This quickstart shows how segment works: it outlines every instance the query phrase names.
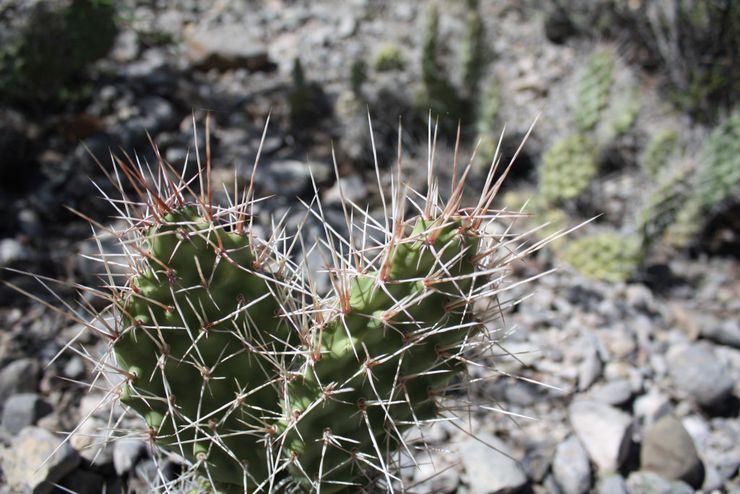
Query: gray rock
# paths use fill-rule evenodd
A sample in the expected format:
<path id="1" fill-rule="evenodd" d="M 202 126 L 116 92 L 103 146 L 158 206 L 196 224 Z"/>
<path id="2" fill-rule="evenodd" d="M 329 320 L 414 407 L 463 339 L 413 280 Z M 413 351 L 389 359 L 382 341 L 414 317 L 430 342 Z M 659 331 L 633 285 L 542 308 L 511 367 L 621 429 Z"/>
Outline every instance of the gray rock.
<path id="1" fill-rule="evenodd" d="M 81 424 L 75 433 L 70 437 L 70 443 L 83 459 L 95 466 L 108 468 L 113 463 L 113 444 L 105 439 L 105 431 L 108 427 L 106 421 L 94 417 L 90 417 Z"/>
<path id="2" fill-rule="evenodd" d="M 23 358 L 11 362 L 0 371 L 0 410 L 8 398 L 14 394 L 36 391 L 39 379 L 40 367 L 39 363 L 35 360 L 30 358 Z"/>
<path id="3" fill-rule="evenodd" d="M 596 487 L 596 492 L 599 494 L 629 494 L 624 479 L 621 475 L 610 475 L 600 479 Z"/>
<path id="4" fill-rule="evenodd" d="M 680 421 L 674 415 L 666 415 L 646 430 L 643 438 L 641 452 L 641 469 L 654 472 L 669 480 L 682 480 L 695 487 L 699 487 L 702 480 L 702 463 L 698 456 L 693 440 Z"/>
<path id="5" fill-rule="evenodd" d="M 582 494 L 588 492 L 591 485 L 591 471 L 588 454 L 575 435 L 570 437 L 558 445 L 553 461 L 552 468 L 555 479 L 563 494 Z"/>
<path id="6" fill-rule="evenodd" d="M 476 439 L 471 438 L 459 444 L 458 449 L 461 459 L 466 471 L 470 494 L 503 494 L 516 492 L 526 485 L 527 479 L 518 461 L 514 459 L 507 445 L 494 436 L 488 433 L 479 433 Z"/>
<path id="7" fill-rule="evenodd" d="M 431 461 L 428 455 L 423 454 L 418 460 L 418 469 L 414 468 L 413 483 L 414 486 L 413 491 L 420 494 L 451 493 L 456 491 L 460 482 L 459 475 L 453 464 L 451 464 L 443 458 L 436 452 L 431 454 Z"/>
<path id="8" fill-rule="evenodd" d="M 626 482 L 629 494 L 693 494 L 694 490 L 690 486 L 683 482 L 679 481 L 670 481 L 653 472 L 636 471 L 631 473 Z"/>
<path id="9" fill-rule="evenodd" d="M 550 470 L 550 466 L 555 453 L 556 445 L 548 441 L 543 441 L 528 449 L 523 460 L 523 467 L 529 479 L 536 483 L 541 483 Z"/>
<path id="10" fill-rule="evenodd" d="M 701 329 L 702 336 L 718 343 L 736 348 L 740 348 L 740 323 L 736 320 L 731 318 L 720 321 L 713 321 L 713 323 L 703 325 Z"/>
<path id="11" fill-rule="evenodd" d="M 687 395 L 703 407 L 713 407 L 722 403 L 733 391 L 734 383 L 730 374 L 722 363 L 714 354 L 709 345 L 701 343 L 697 343 L 689 346 L 683 345 L 672 347 L 668 354 L 669 372 L 675 387 L 683 394 Z"/>
<path id="12" fill-rule="evenodd" d="M 611 405 L 621 405 L 629 401 L 632 396 L 632 386 L 628 380 L 624 379 L 618 379 L 595 387 L 590 390 L 588 394 L 589 399 L 590 399 Z"/>
<path id="13" fill-rule="evenodd" d="M 578 387 L 579 391 L 585 391 L 600 377 L 603 371 L 603 365 L 596 348 L 590 349 L 583 362 L 578 366 Z"/>
<path id="14" fill-rule="evenodd" d="M 633 406 L 633 413 L 637 418 L 642 420 L 645 425 L 651 424 L 663 416 L 670 412 L 672 408 L 670 400 L 667 396 L 656 390 L 652 390 L 647 393 L 635 399 Z"/>
<path id="15" fill-rule="evenodd" d="M 323 200 L 323 204 L 341 204 L 341 198 L 343 194 L 344 200 L 355 202 L 362 207 L 362 201 L 367 195 L 367 186 L 361 177 L 357 175 L 351 175 L 343 177 L 324 193 Z M 339 189 L 340 183 L 342 188 L 341 195 Z"/>
<path id="16" fill-rule="evenodd" d="M 113 449 L 113 463 L 115 471 L 119 475 L 123 475 L 129 472 L 134 466 L 145 450 L 145 445 L 141 440 L 130 438 L 122 438 L 114 442 Z"/>
<path id="17" fill-rule="evenodd" d="M 33 425 L 42 417 L 52 412 L 53 407 L 40 396 L 34 393 L 22 393 L 11 396 L 6 402 L 2 414 L 2 425 L 6 430 L 12 434 L 17 434 L 23 429 L 28 426 Z"/>
<path id="18" fill-rule="evenodd" d="M 285 160 L 262 164 L 257 170 L 256 177 L 257 183 L 264 188 L 264 193 L 278 193 L 282 196 L 292 199 L 312 189 L 311 178 L 312 173 L 316 184 L 320 183 L 328 177 L 331 172 L 327 164 L 315 163 L 310 163 L 294 160 Z"/>
<path id="19" fill-rule="evenodd" d="M 2 458 L 2 464 L 8 485 L 13 489 L 23 492 L 30 492 L 34 494 L 50 494 L 54 489 L 51 484 L 59 481 L 76 468 L 80 461 L 79 454 L 67 443 L 63 443 L 61 438 L 44 429 L 36 427 L 27 427 L 20 432 L 13 442 L 10 448 L 4 451 Z"/>
<path id="20" fill-rule="evenodd" d="M 221 70 L 244 68 L 252 71 L 265 70 L 272 66 L 265 45 L 253 34 L 255 30 L 243 25 L 235 24 L 231 25 L 221 25 L 216 28 L 199 28 L 186 33 L 187 56 L 194 67 L 204 70 L 216 69 Z"/>
<path id="21" fill-rule="evenodd" d="M 570 405 L 569 412 L 570 422 L 579 439 L 588 452 L 590 458 L 597 466 L 600 472 L 616 472 L 626 458 L 629 450 L 630 441 L 631 417 L 622 411 L 606 404 L 589 400 L 577 400 Z"/>

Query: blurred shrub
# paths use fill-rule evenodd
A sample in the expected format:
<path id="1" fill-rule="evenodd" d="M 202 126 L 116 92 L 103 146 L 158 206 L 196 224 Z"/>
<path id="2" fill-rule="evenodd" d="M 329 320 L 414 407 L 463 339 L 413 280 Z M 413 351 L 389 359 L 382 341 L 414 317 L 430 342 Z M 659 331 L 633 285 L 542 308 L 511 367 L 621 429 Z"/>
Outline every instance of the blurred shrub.
<path id="1" fill-rule="evenodd" d="M 386 71 L 403 70 L 405 66 L 405 63 L 398 47 L 393 45 L 383 45 L 376 53 L 373 62 L 373 68 L 377 71 L 382 72 Z"/>

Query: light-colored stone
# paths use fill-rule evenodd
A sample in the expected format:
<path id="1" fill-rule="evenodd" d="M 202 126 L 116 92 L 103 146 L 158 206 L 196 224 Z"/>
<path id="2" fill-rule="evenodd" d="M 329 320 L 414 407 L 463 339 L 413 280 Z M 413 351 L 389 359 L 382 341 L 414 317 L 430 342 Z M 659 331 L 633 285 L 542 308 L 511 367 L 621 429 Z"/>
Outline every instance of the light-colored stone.
<path id="1" fill-rule="evenodd" d="M 694 494 L 694 490 L 690 486 L 683 482 L 679 481 L 670 481 L 653 472 L 636 471 L 631 473 L 626 481 L 627 489 L 630 494 Z"/>
<path id="2" fill-rule="evenodd" d="M 629 494 L 626 485 L 624 478 L 620 475 L 610 475 L 600 479 L 596 487 L 596 492 L 599 494 Z"/>
<path id="3" fill-rule="evenodd" d="M 588 455 L 586 451 L 579 441 L 577 437 L 573 435 L 558 445 L 553 461 L 552 468 L 555 479 L 563 494 L 582 494 L 588 492 L 591 485 L 591 472 Z"/>
<path id="4" fill-rule="evenodd" d="M 195 28 L 186 33 L 187 57 L 193 65 L 204 70 L 214 69 L 223 70 L 245 68 L 253 71 L 266 69 L 271 65 L 266 47 L 248 26 L 236 24 L 218 26 L 218 28 Z"/>
<path id="5" fill-rule="evenodd" d="M 722 363 L 714 354 L 710 346 L 706 344 L 698 343 L 689 345 L 679 345 L 672 347 L 668 354 L 669 373 L 674 384 L 679 392 L 691 398 L 700 405 L 706 407 L 713 407 L 721 404 L 733 391 L 734 383 L 730 374 Z"/>
<path id="6" fill-rule="evenodd" d="M 479 433 L 476 438 L 469 438 L 458 445 L 458 451 L 466 471 L 470 494 L 502 494 L 515 493 L 526 485 L 527 479 L 517 460 L 513 458 L 510 450 L 507 445 L 494 436 L 488 433 Z"/>
<path id="7" fill-rule="evenodd" d="M 606 404 L 589 400 L 577 400 L 571 404 L 569 410 L 570 422 L 579 439 L 586 449 L 591 459 L 597 466 L 600 472 L 616 472 L 628 455 L 630 441 L 631 417 L 622 411 Z"/>
<path id="8" fill-rule="evenodd" d="M 8 484 L 11 488 L 21 492 L 31 492 L 35 494 L 50 494 L 53 490 L 52 483 L 57 482 L 77 467 L 80 461 L 78 453 L 67 443 L 62 443 L 63 439 L 44 429 L 37 427 L 27 427 L 21 431 L 12 444 L 10 448 L 4 451 L 2 465 Z"/>

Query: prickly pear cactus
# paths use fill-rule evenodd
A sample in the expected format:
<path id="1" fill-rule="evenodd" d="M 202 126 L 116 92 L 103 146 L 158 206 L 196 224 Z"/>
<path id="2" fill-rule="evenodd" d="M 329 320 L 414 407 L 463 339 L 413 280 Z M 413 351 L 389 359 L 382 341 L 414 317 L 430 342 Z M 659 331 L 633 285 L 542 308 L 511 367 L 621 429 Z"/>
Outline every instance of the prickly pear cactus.
<path id="1" fill-rule="evenodd" d="M 592 54 L 586 65 L 585 71 L 578 82 L 574 112 L 577 126 L 581 132 L 588 132 L 593 130 L 599 122 L 603 111 L 608 104 L 613 80 L 614 62 L 612 54 L 606 50 L 598 50 Z"/>
<path id="2" fill-rule="evenodd" d="M 674 222 L 679 211 L 685 203 L 687 198 L 690 194 L 691 179 L 694 172 L 694 166 L 690 161 L 676 165 L 671 169 L 664 170 L 655 187 L 648 194 L 637 215 L 635 226 L 635 230 L 642 238 L 643 245 L 647 247 L 661 240 L 665 232 Z"/>
<path id="3" fill-rule="evenodd" d="M 582 274 L 587 277 L 614 283 L 626 281 L 641 263 L 643 258 L 643 249 L 639 237 L 612 232 L 603 232 L 568 241 L 560 252 L 560 258 Z"/>
<path id="4" fill-rule="evenodd" d="M 547 202 L 555 203 L 575 199 L 584 192 L 598 172 L 597 155 L 597 147 L 588 137 L 580 135 L 574 135 L 557 140 L 543 155 L 540 168 L 539 189 L 542 196 Z"/>
<path id="5" fill-rule="evenodd" d="M 712 214 L 726 202 L 740 193 L 740 113 L 735 113 L 719 124 L 711 133 L 700 154 L 700 163 L 693 182 L 693 193 L 678 214 L 675 223 L 668 232 L 671 243 L 680 246 L 687 246 L 706 223 L 706 217 Z"/>
<path id="6" fill-rule="evenodd" d="M 480 197 L 472 206 L 462 207 L 464 184 L 471 167 L 453 174 L 449 202 L 441 202 L 430 157 L 428 172 L 428 196 L 419 205 L 418 214 L 406 217 L 404 208 L 410 201 L 399 177 L 394 178 L 392 204 L 383 204 L 389 218 L 376 220 L 365 213 L 364 222 L 353 225 L 349 209 L 355 204 L 342 204 L 349 226 L 359 235 L 341 239 L 328 225 L 322 244 L 328 246 L 332 289 L 326 296 L 320 296 L 310 275 L 292 249 L 306 243 L 300 231 L 288 234 L 279 223 L 268 240 L 259 239 L 252 228 L 254 203 L 252 186 L 220 207 L 211 203 L 210 160 L 196 177 L 173 179 L 168 164 L 148 178 L 135 165 L 118 162 L 117 176 L 126 176 L 140 197 L 122 199 L 131 226 L 117 234 L 133 268 L 124 282 L 102 297 L 113 302 L 103 315 L 114 316 L 106 330 L 94 329 L 108 338 L 112 365 L 123 378 L 114 393 L 145 420 L 151 445 L 177 454 L 191 464 L 190 477 L 200 477 L 187 488 L 221 493 L 262 492 L 352 492 L 399 487 L 399 451 L 412 452 L 406 431 L 453 415 L 451 391 L 459 385 L 470 359 L 485 354 L 495 342 L 486 333 L 487 324 L 501 316 L 496 296 L 507 288 L 503 281 L 509 265 L 534 249 L 511 237 L 510 230 L 490 208 L 500 184 L 490 171 Z M 369 228 L 379 229 L 386 240 L 379 245 L 366 234 Z M 320 206 L 307 211 L 327 224 Z M 197 183 L 203 192 L 191 191 Z"/>
<path id="7" fill-rule="evenodd" d="M 676 155 L 680 144 L 678 133 L 672 129 L 665 129 L 654 135 L 647 145 L 641 157 L 643 168 L 648 177 L 653 178 L 658 177 Z"/>

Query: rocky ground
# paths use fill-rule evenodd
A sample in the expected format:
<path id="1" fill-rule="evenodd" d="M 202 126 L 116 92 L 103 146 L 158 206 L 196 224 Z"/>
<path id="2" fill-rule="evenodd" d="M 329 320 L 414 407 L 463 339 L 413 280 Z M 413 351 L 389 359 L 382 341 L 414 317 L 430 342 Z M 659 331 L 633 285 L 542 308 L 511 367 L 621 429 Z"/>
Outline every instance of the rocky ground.
<path id="1" fill-rule="evenodd" d="M 16 269 L 97 287 L 99 266 L 86 257 L 98 251 L 89 226 L 64 205 L 104 222 L 114 213 L 98 196 L 116 193 L 95 164 L 95 156 L 107 170 L 108 148 L 153 160 L 148 134 L 169 163 L 194 165 L 193 124 L 201 152 L 205 145 L 205 115 L 209 112 L 216 181 L 232 188 L 234 166 L 240 176 L 249 176 L 267 117 L 271 118 L 256 179 L 259 195 L 274 197 L 258 206 L 258 222 L 268 230 L 271 217 L 287 214 L 289 223 L 297 224 L 304 211 L 297 198 L 311 199 L 313 174 L 329 220 L 339 225 L 343 217 L 330 155 L 335 142 L 344 191 L 354 201 L 378 208 L 364 107 L 354 114 L 330 111 L 349 89 L 349 66 L 360 57 L 370 61 L 384 43 L 398 45 L 406 70 L 372 75 L 364 88 L 372 95 L 390 87 L 394 99 L 374 99 L 379 157 L 391 162 L 395 154 L 395 102 L 412 107 L 426 2 L 400 1 L 254 2 L 143 2 L 121 1 L 122 28 L 111 55 L 94 66 L 90 97 L 51 114 L 27 108 L 3 107 L 2 150 L 14 149 L 13 161 L 2 160 L 0 251 L 0 278 L 32 294 L 30 298 L 4 286 L 0 294 L 0 492 L 147 492 L 157 475 L 174 476 L 179 470 L 177 458 L 152 456 L 140 420 L 98 406 L 106 400 L 101 383 L 85 386 L 95 371 L 86 354 L 66 346 L 81 330 L 53 308 L 70 308 L 81 295 L 74 288 L 55 286 L 58 298 Z M 410 493 L 625 493 L 740 492 L 740 317 L 740 267 L 736 259 L 660 248 L 628 282 L 614 284 L 591 280 L 556 262 L 558 271 L 511 290 L 506 297 L 522 300 L 492 333 L 501 338 L 501 352 L 489 357 L 489 369 L 471 368 L 470 413 L 454 424 L 442 422 L 425 431 L 426 448 L 402 472 Z M 567 91 L 594 41 L 577 37 L 557 45 L 545 36 L 545 12 L 522 1 L 481 2 L 495 61 L 487 69 L 500 81 L 501 107 L 498 120 L 508 126 L 504 152 L 509 157 L 537 115 L 541 114 L 508 190 L 528 188 L 543 149 L 572 124 Z M 654 128 L 670 120 L 694 143 L 707 133 L 661 101 L 653 80 L 632 70 L 622 60 L 619 79 L 638 80 L 645 90 L 637 131 L 616 144 L 617 172 L 605 173 L 592 192 L 608 222 L 627 214 L 645 189 L 628 166 Z M 307 78 L 322 89 L 311 97 L 320 114 L 307 129 L 291 125 L 291 69 L 299 56 Z M 403 168 L 412 187 L 425 188 L 425 135 L 410 124 L 401 139 L 408 150 Z M 463 32 L 464 7 L 447 1 L 441 18 L 440 37 L 455 40 Z M 551 267 L 552 257 L 546 253 L 516 267 L 512 281 L 539 275 Z M 104 429 L 141 429 L 142 433 L 111 444 L 102 443 Z M 450 173 L 451 143 L 442 141 L 438 154 L 442 182 Z M 104 346 L 86 332 L 75 341 L 95 354 Z M 475 170 L 470 191 L 482 182 L 480 170 Z M 103 249 L 114 243 L 98 228 Z M 466 135 L 463 152 L 470 154 L 473 139 Z M 451 65 L 457 55 L 450 49 L 444 60 Z M 308 223 L 309 231 L 320 232 L 320 224 Z M 67 442 L 63 433 L 77 429 Z"/>

